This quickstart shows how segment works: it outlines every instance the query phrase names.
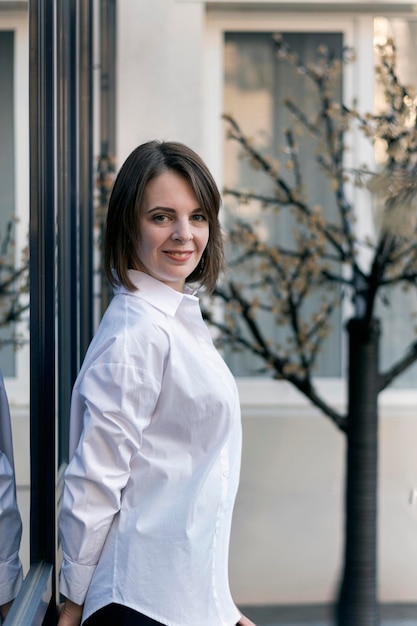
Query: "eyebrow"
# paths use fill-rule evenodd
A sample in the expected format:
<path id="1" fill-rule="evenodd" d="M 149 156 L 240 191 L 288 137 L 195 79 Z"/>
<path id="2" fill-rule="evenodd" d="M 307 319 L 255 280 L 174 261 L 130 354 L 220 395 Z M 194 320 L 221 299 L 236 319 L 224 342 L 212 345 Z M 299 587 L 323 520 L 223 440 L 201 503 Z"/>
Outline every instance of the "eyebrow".
<path id="1" fill-rule="evenodd" d="M 160 211 L 165 211 L 171 213 L 176 213 L 176 209 L 171 208 L 171 207 L 162 206 L 158 206 L 152 208 L 147 211 L 148 214 Z M 197 207 L 191 211 L 192 214 L 198 212 L 206 212 L 201 207 Z"/>

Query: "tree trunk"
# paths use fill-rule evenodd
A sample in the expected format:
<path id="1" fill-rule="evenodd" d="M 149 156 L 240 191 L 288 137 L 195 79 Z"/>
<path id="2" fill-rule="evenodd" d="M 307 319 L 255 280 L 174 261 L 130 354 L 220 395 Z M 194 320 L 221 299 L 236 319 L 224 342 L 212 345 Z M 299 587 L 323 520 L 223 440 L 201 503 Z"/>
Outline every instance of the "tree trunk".
<path id="1" fill-rule="evenodd" d="M 338 626 L 376 626 L 379 622 L 379 613 L 377 597 L 377 478 L 378 436 L 378 410 L 377 406 L 380 326 L 378 320 L 372 320 L 369 326 L 365 326 L 360 318 L 351 319 L 348 325 L 349 341 L 348 423 L 347 440 L 347 467 L 345 499 L 345 537 L 344 568 L 336 610 L 337 622 Z"/>

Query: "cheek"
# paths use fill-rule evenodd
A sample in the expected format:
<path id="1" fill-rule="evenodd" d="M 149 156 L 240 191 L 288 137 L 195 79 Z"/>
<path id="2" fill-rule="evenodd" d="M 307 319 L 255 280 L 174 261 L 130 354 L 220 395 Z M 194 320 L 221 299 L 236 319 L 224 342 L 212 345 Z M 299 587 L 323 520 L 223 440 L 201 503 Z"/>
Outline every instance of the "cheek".
<path id="1" fill-rule="evenodd" d="M 157 242 L 156 242 L 152 232 L 143 232 L 139 238 L 138 243 L 138 248 L 139 256 L 144 255 L 148 255 L 152 254 L 152 252 L 157 246 Z"/>
<path id="2" fill-rule="evenodd" d="M 204 248 L 207 246 L 209 239 L 209 228 L 207 227 L 201 237 L 201 241 Z"/>

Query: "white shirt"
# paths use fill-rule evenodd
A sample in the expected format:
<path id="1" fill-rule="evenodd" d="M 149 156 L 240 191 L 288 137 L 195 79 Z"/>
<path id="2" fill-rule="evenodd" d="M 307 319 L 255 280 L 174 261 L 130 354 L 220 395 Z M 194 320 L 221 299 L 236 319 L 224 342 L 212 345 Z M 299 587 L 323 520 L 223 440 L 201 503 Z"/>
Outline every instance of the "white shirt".
<path id="1" fill-rule="evenodd" d="M 19 552 L 22 530 L 21 518 L 19 512 L 16 499 L 16 494 L 11 427 L 9 406 L 2 374 L 0 370 L 0 606 L 16 598 L 23 581 L 22 566 L 19 556 Z"/>
<path id="2" fill-rule="evenodd" d="M 117 289 L 89 349 L 73 390 L 71 414 L 70 463 L 67 469 L 60 522 L 64 561 L 61 572 L 61 593 L 78 604 L 85 603 L 83 620 L 100 608 L 112 602 L 128 606 L 168 626 L 232 626 L 239 620 L 240 614 L 231 597 L 228 579 L 228 551 L 233 506 L 239 481 L 241 446 L 241 426 L 239 400 L 234 378 L 213 345 L 210 334 L 202 318 L 197 297 L 179 292 L 144 273 L 131 271 L 130 276 L 138 290 L 131 292 L 122 287 Z"/>

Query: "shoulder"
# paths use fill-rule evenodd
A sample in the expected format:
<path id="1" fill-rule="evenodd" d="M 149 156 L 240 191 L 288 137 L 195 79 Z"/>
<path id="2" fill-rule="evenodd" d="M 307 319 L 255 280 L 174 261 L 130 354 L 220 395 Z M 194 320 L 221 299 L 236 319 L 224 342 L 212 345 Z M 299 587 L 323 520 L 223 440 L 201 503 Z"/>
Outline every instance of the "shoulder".
<path id="1" fill-rule="evenodd" d="M 114 297 L 104 315 L 87 352 L 84 363 L 83 369 L 98 363 L 121 363 L 147 369 L 149 363 L 166 359 L 170 349 L 170 337 L 168 320 L 166 315 L 140 298 L 120 294 Z"/>
<path id="2" fill-rule="evenodd" d="M 140 337 L 142 339 L 151 338 L 156 335 L 159 339 L 162 337 L 168 337 L 169 333 L 169 329 L 168 316 L 161 310 L 153 306 L 143 299 L 135 295 L 123 294 L 116 294 L 105 313 L 99 326 L 98 333 L 106 334 L 113 333 L 120 337 L 124 336 L 127 333 L 132 335 L 130 338 Z"/>

